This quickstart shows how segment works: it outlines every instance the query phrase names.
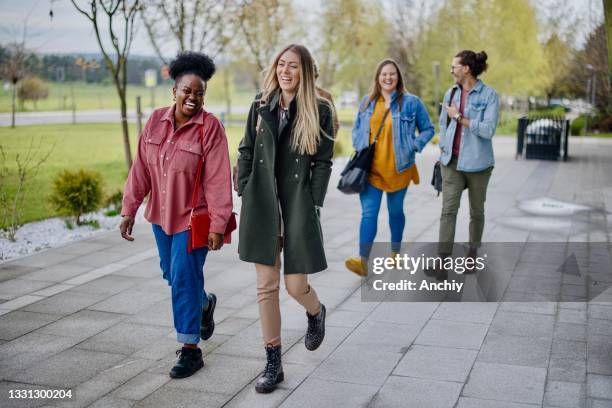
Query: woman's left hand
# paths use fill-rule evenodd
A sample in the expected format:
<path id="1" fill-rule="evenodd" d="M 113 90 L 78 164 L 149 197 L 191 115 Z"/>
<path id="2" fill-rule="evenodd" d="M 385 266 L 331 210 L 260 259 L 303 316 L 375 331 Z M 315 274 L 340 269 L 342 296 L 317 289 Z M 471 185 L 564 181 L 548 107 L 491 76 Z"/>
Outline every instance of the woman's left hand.
<path id="1" fill-rule="evenodd" d="M 223 235 L 218 233 L 210 232 L 208 236 L 208 249 L 211 250 L 220 250 L 223 245 Z"/>

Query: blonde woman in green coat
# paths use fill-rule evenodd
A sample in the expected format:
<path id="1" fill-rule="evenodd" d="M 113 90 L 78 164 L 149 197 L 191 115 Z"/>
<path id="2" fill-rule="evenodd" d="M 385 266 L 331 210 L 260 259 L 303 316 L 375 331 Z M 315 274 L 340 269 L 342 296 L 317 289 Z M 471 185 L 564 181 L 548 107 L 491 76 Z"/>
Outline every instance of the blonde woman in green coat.
<path id="1" fill-rule="evenodd" d="M 319 211 L 323 204 L 331 172 L 333 149 L 333 117 L 329 103 L 316 95 L 314 60 L 305 46 L 292 44 L 283 49 L 275 58 L 264 79 L 261 93 L 251 105 L 245 135 L 239 147 L 237 190 L 242 199 L 239 234 L 239 255 L 241 260 L 254 263 L 257 274 L 257 293 L 267 364 L 263 374 L 256 384 L 256 391 L 266 393 L 273 391 L 284 378 L 281 362 L 281 330 L 279 300 L 280 268 L 280 252 L 284 255 L 284 280 L 288 293 L 306 309 L 308 325 L 304 344 L 309 351 L 318 348 L 324 338 L 325 318 L 326 312 L 315 291 L 308 283 L 307 275 L 327 269 L 319 216 Z"/>

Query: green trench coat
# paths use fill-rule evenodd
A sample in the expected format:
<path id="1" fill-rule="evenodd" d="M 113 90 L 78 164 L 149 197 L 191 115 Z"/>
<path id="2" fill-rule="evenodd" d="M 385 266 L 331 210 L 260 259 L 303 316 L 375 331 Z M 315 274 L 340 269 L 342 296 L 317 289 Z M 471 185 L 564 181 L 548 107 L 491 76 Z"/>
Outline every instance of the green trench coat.
<path id="1" fill-rule="evenodd" d="M 278 247 L 278 238 L 281 230 L 280 217 L 282 213 L 284 268 L 285 273 L 315 273 L 327 268 L 319 215 L 316 207 L 323 206 L 331 171 L 334 141 L 322 134 L 317 151 L 314 155 L 301 155 L 291 150 L 290 141 L 293 136 L 291 121 L 279 136 L 278 102 L 280 97 L 278 93 L 271 97 L 269 103 L 260 106 L 259 95 L 250 108 L 245 134 L 239 148 L 237 190 L 242 199 L 242 206 L 240 215 L 238 251 L 240 260 L 274 266 Z M 332 110 L 327 102 L 319 98 L 318 105 L 321 129 L 330 137 L 333 133 Z M 295 103 L 291 103 L 291 119 L 295 117 Z M 256 125 L 260 115 L 260 125 Z"/>

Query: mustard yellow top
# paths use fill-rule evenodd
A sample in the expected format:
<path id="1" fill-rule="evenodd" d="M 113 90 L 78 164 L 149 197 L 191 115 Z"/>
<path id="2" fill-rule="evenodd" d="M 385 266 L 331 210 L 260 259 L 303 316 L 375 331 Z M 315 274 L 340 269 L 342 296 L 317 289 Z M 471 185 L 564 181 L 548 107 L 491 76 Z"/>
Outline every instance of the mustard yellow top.
<path id="1" fill-rule="evenodd" d="M 393 145 L 392 126 L 392 113 L 390 112 L 387 116 L 382 130 L 376 145 L 371 169 L 368 181 L 375 187 L 386 192 L 394 192 L 402 189 L 408 187 L 411 181 L 415 184 L 419 184 L 420 180 L 416 164 L 405 170 L 400 173 L 397 172 Z M 375 137 L 383 117 L 386 110 L 383 97 L 381 95 L 376 104 L 370 122 L 370 143 L 373 143 Z"/>

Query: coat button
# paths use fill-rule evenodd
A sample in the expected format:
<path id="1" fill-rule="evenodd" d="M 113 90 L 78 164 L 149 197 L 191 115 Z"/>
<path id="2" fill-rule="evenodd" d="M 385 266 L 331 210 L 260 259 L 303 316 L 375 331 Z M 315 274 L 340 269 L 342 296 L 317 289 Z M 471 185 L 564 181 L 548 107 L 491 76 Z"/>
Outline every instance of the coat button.
<path id="1" fill-rule="evenodd" d="M 264 162 L 263 159 L 260 159 L 260 163 L 263 163 Z"/>
<path id="2" fill-rule="evenodd" d="M 260 143 L 260 147 L 263 147 L 263 143 Z"/>
<path id="3" fill-rule="evenodd" d="M 299 161 L 299 159 L 297 158 L 295 160 L 297 164 Z"/>
<path id="4" fill-rule="evenodd" d="M 297 179 L 298 178 L 298 174 L 296 174 L 293 176 Z"/>

